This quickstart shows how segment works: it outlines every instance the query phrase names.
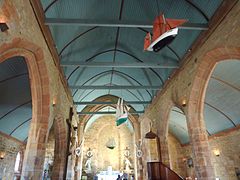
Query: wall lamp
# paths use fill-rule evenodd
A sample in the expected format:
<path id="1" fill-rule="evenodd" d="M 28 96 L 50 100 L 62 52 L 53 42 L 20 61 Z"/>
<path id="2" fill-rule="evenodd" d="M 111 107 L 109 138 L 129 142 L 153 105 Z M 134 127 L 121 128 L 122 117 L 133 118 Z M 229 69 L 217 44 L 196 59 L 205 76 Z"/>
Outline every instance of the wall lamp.
<path id="1" fill-rule="evenodd" d="M 8 30 L 9 28 L 6 23 L 0 23 L 0 28 L 1 32 L 4 32 Z"/>
<path id="2" fill-rule="evenodd" d="M 55 106 L 57 102 L 57 98 L 55 97 L 53 97 L 52 104 L 53 108 Z"/>
<path id="3" fill-rule="evenodd" d="M 186 99 L 183 99 L 181 103 L 181 104 L 184 108 L 187 104 L 187 103 Z"/>
<path id="4" fill-rule="evenodd" d="M 6 152 L 4 151 L 0 151 L 0 159 L 4 159 L 4 158 L 6 154 Z"/>
<path id="5" fill-rule="evenodd" d="M 214 149 L 216 150 L 213 150 L 214 155 L 216 156 L 220 156 L 220 150 L 218 149 Z"/>

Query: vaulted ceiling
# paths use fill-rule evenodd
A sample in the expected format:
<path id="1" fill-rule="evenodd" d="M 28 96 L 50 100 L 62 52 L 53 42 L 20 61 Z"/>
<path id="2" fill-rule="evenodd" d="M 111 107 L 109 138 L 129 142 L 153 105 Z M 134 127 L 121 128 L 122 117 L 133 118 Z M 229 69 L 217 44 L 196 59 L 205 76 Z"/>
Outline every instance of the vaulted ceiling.
<path id="1" fill-rule="evenodd" d="M 109 0 L 52 0 L 41 0 L 46 18 L 46 23 L 50 28 L 61 62 L 67 80 L 79 113 L 86 107 L 85 102 L 90 102 L 101 96 L 110 95 L 121 97 L 126 101 L 135 103 L 129 104 L 138 112 L 144 112 L 145 107 L 150 103 L 157 90 L 161 88 L 172 72 L 180 63 L 183 56 L 191 49 L 191 45 L 202 31 L 206 30 L 207 24 L 223 0 L 208 0 L 204 1 L 192 0 L 124 0 L 115 1 Z M 21 140 L 26 140 L 31 119 L 31 97 L 27 67 L 22 57 L 15 57 L 0 64 L 0 130 Z M 238 61 L 227 61 L 219 64 L 213 73 L 208 86 L 205 104 L 205 117 L 208 133 L 211 135 L 228 128 L 234 127 L 240 123 L 239 106 L 240 102 L 239 95 L 240 83 L 237 78 L 240 72 Z M 162 11 L 167 18 L 176 18 L 187 19 L 188 23 L 180 29 L 179 34 L 172 43 L 157 53 L 143 51 L 143 43 L 146 32 L 151 30 L 151 25 L 154 19 Z M 188 142 L 186 131 L 186 123 L 184 123 L 184 115 L 177 109 L 173 109 L 170 121 L 170 130 L 184 143 Z M 150 64 L 155 64 L 159 67 L 143 67 Z M 106 107 L 100 111 L 108 111 L 113 109 Z M 136 67 L 136 63 L 142 63 L 140 68 Z M 126 63 L 126 67 L 118 66 L 122 63 Z M 118 85 L 116 89 L 108 87 Z M 129 63 L 135 64 L 131 69 Z M 110 66 L 114 62 L 116 66 Z"/>
<path id="2" fill-rule="evenodd" d="M 28 131 L 32 116 L 32 103 L 30 87 L 28 71 L 26 63 L 23 57 L 14 57 L 0 63 L 0 119 L 0 131 L 12 136 L 20 140 L 24 141 L 28 136 Z"/>
<path id="3" fill-rule="evenodd" d="M 148 1 L 142 0 L 133 0 L 129 1 L 123 0 L 114 1 L 108 0 L 104 0 L 100 1 L 96 0 L 63 0 L 59 1 L 41 0 L 46 18 L 45 22 L 50 28 L 52 33 L 65 75 L 72 90 L 72 95 L 75 102 L 79 102 L 92 101 L 97 98 L 104 95 L 112 95 L 122 97 L 127 101 L 139 101 L 139 104 L 131 104 L 136 111 L 144 111 L 146 104 L 141 104 L 142 100 L 150 103 L 157 90 L 161 88 L 171 73 L 179 64 L 183 56 L 187 53 L 195 39 L 204 28 L 220 4 L 221 0 L 210 1 L 170 0 L 152 0 Z M 143 43 L 146 32 L 153 30 L 147 27 L 137 26 L 136 24 L 152 25 L 153 20 L 161 11 L 168 18 L 188 19 L 188 29 L 181 29 L 179 34 L 171 44 L 157 53 L 143 51 Z M 137 63 L 135 62 L 153 63 L 165 66 L 160 68 L 125 68 L 117 66 L 111 67 L 110 63 Z M 90 64 L 99 63 L 108 64 L 110 67 L 96 67 L 84 66 L 84 63 Z M 85 105 L 77 105 L 77 111 L 82 111 Z M 105 86 L 112 86 L 117 85 L 121 87 L 114 89 Z M 100 89 L 90 86 L 101 86 Z M 132 27 L 127 27 L 122 24 L 127 24 Z M 138 86 L 148 86 L 145 88 Z M 123 86 L 128 86 L 128 88 L 122 87 Z M 197 26 L 202 28 L 196 28 Z"/>
<path id="4" fill-rule="evenodd" d="M 240 77 L 240 60 L 226 60 L 218 63 L 213 72 L 211 76 L 207 87 L 205 99 L 204 104 L 204 118 L 209 136 L 228 129 L 233 128 L 240 124 Z M 170 114 L 169 125 L 169 131 L 173 134 L 184 144 L 189 142 L 189 138 L 188 134 L 186 117 L 182 111 L 174 106 Z"/>

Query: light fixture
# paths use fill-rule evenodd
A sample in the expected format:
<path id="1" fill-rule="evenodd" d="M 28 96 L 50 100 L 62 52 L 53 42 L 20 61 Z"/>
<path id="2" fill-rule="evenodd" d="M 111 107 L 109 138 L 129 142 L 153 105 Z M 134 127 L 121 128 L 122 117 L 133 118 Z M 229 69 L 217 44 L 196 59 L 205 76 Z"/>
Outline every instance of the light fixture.
<path id="1" fill-rule="evenodd" d="M 151 129 L 149 132 L 145 134 L 145 138 L 148 139 L 155 139 L 157 136 L 154 132 L 153 133 Z"/>
<path id="2" fill-rule="evenodd" d="M 6 23 L 0 22 L 0 28 L 1 32 L 4 32 L 8 30 L 9 28 Z"/>
<path id="3" fill-rule="evenodd" d="M 190 168 L 194 167 L 193 160 L 191 157 L 187 159 L 187 164 L 189 168 Z"/>
<path id="4" fill-rule="evenodd" d="M 110 149 L 114 149 L 116 147 L 116 143 L 114 138 L 110 138 L 106 144 L 106 147 Z"/>
<path id="5" fill-rule="evenodd" d="M 155 134 L 152 130 L 152 122 L 150 122 L 150 131 L 149 132 L 145 134 L 145 138 L 148 139 L 154 139 L 159 136 L 156 135 L 158 134 Z"/>
<path id="6" fill-rule="evenodd" d="M 6 154 L 6 152 L 1 150 L 0 153 L 0 159 L 4 159 L 4 158 Z"/>
<path id="7" fill-rule="evenodd" d="M 184 98 L 181 103 L 184 108 L 187 104 L 187 102 L 185 98 Z"/>
<path id="8" fill-rule="evenodd" d="M 215 156 L 220 156 L 220 150 L 218 149 L 214 149 L 213 152 Z"/>
<path id="9" fill-rule="evenodd" d="M 53 97 L 52 104 L 52 106 L 55 106 L 57 101 L 57 98 L 55 97 Z"/>

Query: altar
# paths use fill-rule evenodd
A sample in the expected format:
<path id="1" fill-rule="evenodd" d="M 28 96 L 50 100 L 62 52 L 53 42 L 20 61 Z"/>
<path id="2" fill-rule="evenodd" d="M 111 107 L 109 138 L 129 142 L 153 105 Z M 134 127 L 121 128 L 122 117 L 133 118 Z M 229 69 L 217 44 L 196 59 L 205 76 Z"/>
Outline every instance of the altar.
<path id="1" fill-rule="evenodd" d="M 124 174 L 119 172 L 120 171 L 112 171 L 112 167 L 110 166 L 109 166 L 107 171 L 101 171 L 97 174 L 98 180 L 114 180 L 118 178 L 118 175 L 122 176 Z"/>

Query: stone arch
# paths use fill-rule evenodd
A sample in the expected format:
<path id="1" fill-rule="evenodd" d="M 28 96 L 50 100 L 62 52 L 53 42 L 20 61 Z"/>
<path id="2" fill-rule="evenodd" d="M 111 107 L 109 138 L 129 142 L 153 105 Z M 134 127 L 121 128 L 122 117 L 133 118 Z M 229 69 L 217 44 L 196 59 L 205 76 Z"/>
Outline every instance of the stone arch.
<path id="1" fill-rule="evenodd" d="M 206 129 L 203 114 L 205 94 L 209 79 L 215 67 L 218 62 L 230 59 L 240 59 L 240 48 L 230 47 L 219 47 L 208 52 L 204 55 L 199 64 L 196 70 L 196 73 L 193 82 L 191 91 L 189 95 L 189 99 L 186 111 L 189 131 L 190 141 L 192 144 L 195 168 L 195 173 L 196 171 L 197 178 L 201 179 L 214 178 L 214 173 L 208 141 L 208 136 L 206 132 Z"/>
<path id="2" fill-rule="evenodd" d="M 98 111 L 107 106 L 115 107 L 112 105 L 96 105 L 94 106 L 86 106 L 83 111 L 90 111 L 88 112 Z M 116 102 L 118 97 L 110 95 L 105 95 L 107 96 L 102 96 L 94 100 L 95 101 L 99 101 L 103 102 L 106 101 L 106 102 L 116 100 Z M 139 123 L 136 116 L 134 115 L 130 115 L 129 118 L 130 116 L 129 120 L 130 120 L 132 124 L 134 129 L 138 130 L 139 132 L 136 133 L 140 133 L 139 124 Z M 91 117 L 93 115 L 86 115 L 80 119 L 80 126 L 81 124 L 84 128 L 85 130 L 85 127 L 88 121 Z"/>
<path id="3" fill-rule="evenodd" d="M 163 163 L 169 166 L 170 164 L 169 159 L 168 142 L 168 138 L 167 140 L 168 135 L 168 131 L 169 117 L 171 110 L 174 105 L 174 102 L 171 100 L 167 100 L 169 101 L 164 102 L 164 105 L 160 106 L 159 115 L 159 120 L 156 121 L 157 133 L 160 139 L 160 143 L 161 143 L 160 147 L 161 159 Z"/>
<path id="4" fill-rule="evenodd" d="M 168 151 L 169 157 L 169 167 L 178 174 L 183 177 L 187 177 L 188 173 L 186 167 L 184 167 L 185 163 L 182 160 L 184 156 L 184 154 L 182 151 L 183 145 L 189 143 L 188 138 L 189 137 L 188 132 L 187 121 L 186 114 L 181 106 L 174 104 L 173 105 L 169 113 L 168 121 L 167 134 Z"/>
<path id="5" fill-rule="evenodd" d="M 140 131 L 140 124 L 138 119 L 138 115 L 131 115 L 130 113 L 129 118 L 134 130 L 134 135 L 133 137 L 135 141 L 135 144 L 141 138 Z M 91 119 L 92 115 L 85 115 L 81 117 L 80 116 L 79 130 L 79 140 L 81 142 L 84 135 L 85 125 L 86 127 L 87 122 Z M 99 97 L 92 101 L 107 102 L 111 102 L 113 101 L 117 102 L 118 97 L 117 96 L 109 95 L 106 95 Z M 110 106 L 115 108 L 115 106 L 111 105 L 96 105 L 94 106 L 87 106 L 82 110 L 84 111 L 91 112 L 98 111 L 107 106 Z M 138 168 L 135 168 L 135 175 L 138 176 L 142 177 L 142 169 L 140 169 L 141 164 L 142 162 L 137 161 L 137 158 L 135 158 L 134 162 L 134 166 Z M 80 162 L 80 167 L 82 167 L 82 164 L 83 158 L 82 156 Z M 136 148 L 135 146 L 134 148 Z M 135 149 L 134 150 L 135 152 Z"/>
<path id="6" fill-rule="evenodd" d="M 43 166 L 45 150 L 43 150 L 45 146 L 48 128 L 48 124 L 50 112 L 50 99 L 49 82 L 49 78 L 47 68 L 45 63 L 44 58 L 43 52 L 41 48 L 23 39 L 18 38 L 11 41 L 13 42 L 2 44 L 0 47 L 0 63 L 12 57 L 16 56 L 20 56 L 24 57 L 27 65 L 29 74 L 32 99 L 32 119 L 29 132 L 29 136 L 24 158 L 22 174 L 25 178 L 33 177 L 39 179 L 41 176 Z"/>
<path id="7" fill-rule="evenodd" d="M 54 159 L 52 177 L 54 179 L 64 179 L 66 178 L 67 166 L 68 152 L 69 148 L 68 143 L 68 129 L 67 124 L 65 120 L 62 115 L 57 115 L 54 119 L 53 127 L 54 127 L 55 144 L 54 155 Z"/>
<path id="8" fill-rule="evenodd" d="M 197 68 L 196 74 L 193 81 L 192 90 L 190 93 L 189 100 L 189 104 L 195 102 L 193 106 L 199 108 L 199 109 L 201 113 L 197 113 L 202 115 L 203 110 L 203 106 L 204 102 L 206 89 L 211 75 L 215 67 L 218 62 L 223 61 L 234 59 L 240 59 L 240 48 L 228 47 L 220 47 L 222 48 L 217 48 L 212 50 L 205 54 Z M 191 111 L 188 108 L 188 115 Z"/>

